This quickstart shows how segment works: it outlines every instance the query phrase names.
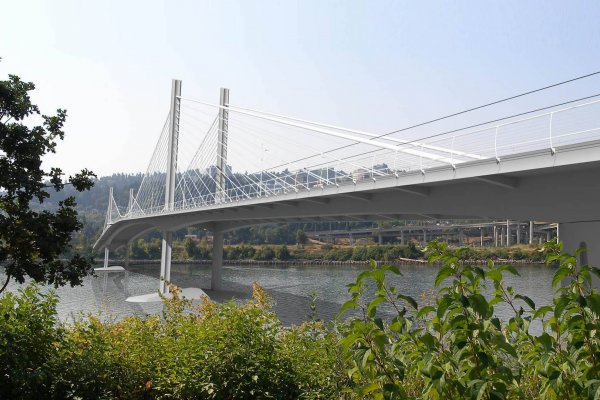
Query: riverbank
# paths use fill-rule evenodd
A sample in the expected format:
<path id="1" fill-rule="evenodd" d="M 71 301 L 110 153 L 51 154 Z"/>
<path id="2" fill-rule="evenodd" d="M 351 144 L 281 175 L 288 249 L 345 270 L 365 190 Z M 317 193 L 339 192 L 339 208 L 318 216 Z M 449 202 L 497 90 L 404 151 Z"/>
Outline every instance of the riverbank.
<path id="1" fill-rule="evenodd" d="M 233 265 L 244 266 L 258 266 L 269 265 L 274 266 L 319 265 L 366 265 L 370 264 L 371 260 L 367 260 L 355 261 L 351 260 L 345 261 L 336 261 L 317 259 L 304 259 L 282 260 L 275 259 L 271 260 L 261 260 L 244 259 L 240 260 L 224 260 L 224 265 L 229 266 Z M 419 259 L 399 258 L 395 260 L 374 260 L 379 264 L 423 265 L 431 264 L 436 265 L 438 263 L 431 263 L 425 260 Z M 514 264 L 544 264 L 544 261 L 534 261 L 526 259 L 494 259 L 496 263 L 516 265 Z M 187 259 L 173 259 L 170 263 L 178 264 L 211 265 L 212 260 L 208 259 L 201 260 Z M 153 265 L 160 264 L 161 259 L 144 260 L 130 259 L 128 263 L 138 265 Z M 476 259 L 474 260 L 465 260 L 465 263 L 479 265 L 483 265 L 487 264 L 487 259 Z M 109 264 L 113 265 L 125 263 L 123 259 L 109 259 Z M 96 258 L 94 263 L 101 264 L 104 260 Z"/>
<path id="2" fill-rule="evenodd" d="M 223 250 L 224 263 L 228 265 L 234 264 L 241 265 L 281 265 L 300 264 L 304 265 L 343 264 L 368 264 L 372 259 L 380 263 L 423 264 L 427 263 L 422 249 L 416 244 L 411 242 L 406 245 L 363 245 L 359 246 L 326 244 L 318 242 L 314 242 L 303 245 L 249 245 L 245 244 L 225 246 Z M 520 245 L 509 247 L 469 247 L 462 250 L 462 258 L 476 264 L 481 264 L 490 259 L 505 263 L 518 264 L 525 263 L 529 264 L 543 262 L 543 254 L 538 246 Z M 173 243 L 173 263 L 210 264 L 212 256 L 210 243 L 189 240 Z M 139 241 L 132 246 L 130 254 L 130 261 L 137 264 L 156 263 L 160 261 L 160 242 L 147 243 Z M 117 259 L 124 260 L 125 253 L 115 253 Z"/>

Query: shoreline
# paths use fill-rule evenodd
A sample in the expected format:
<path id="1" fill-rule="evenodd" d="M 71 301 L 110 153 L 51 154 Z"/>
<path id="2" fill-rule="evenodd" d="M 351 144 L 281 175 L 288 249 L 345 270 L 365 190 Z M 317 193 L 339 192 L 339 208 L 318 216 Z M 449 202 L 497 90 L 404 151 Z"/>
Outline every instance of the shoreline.
<path id="1" fill-rule="evenodd" d="M 355 261 L 351 260 L 343 261 L 332 260 L 312 259 L 278 260 L 263 260 L 242 259 L 238 260 L 223 260 L 223 266 L 242 265 L 279 265 L 283 266 L 300 265 L 369 265 L 371 261 Z M 426 260 L 403 258 L 399 258 L 391 261 L 375 260 L 378 264 L 425 265 L 439 266 L 439 263 L 430 263 Z M 521 260 L 501 259 L 494 259 L 495 263 L 516 265 L 521 264 L 536 264 L 545 265 L 544 261 Z M 213 260 L 177 259 L 172 259 L 171 264 L 182 264 L 211 265 Z M 143 265 L 151 265 L 160 264 L 160 259 L 146 260 L 140 260 L 130 259 L 128 264 Z M 464 260 L 465 263 L 476 265 L 487 265 L 487 259 L 481 260 Z M 120 259 L 109 259 L 109 264 L 125 264 L 124 260 Z M 95 258 L 94 261 L 97 264 L 102 264 L 104 260 Z"/>

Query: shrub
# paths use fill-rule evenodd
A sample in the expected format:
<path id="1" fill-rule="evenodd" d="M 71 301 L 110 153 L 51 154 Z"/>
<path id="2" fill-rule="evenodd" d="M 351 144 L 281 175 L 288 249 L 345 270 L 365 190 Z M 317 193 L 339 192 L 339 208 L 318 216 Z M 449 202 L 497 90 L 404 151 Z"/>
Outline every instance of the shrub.
<path id="1" fill-rule="evenodd" d="M 367 247 L 365 246 L 358 246 L 353 248 L 352 257 L 350 258 L 354 261 L 364 261 L 368 260 L 367 253 Z"/>
<path id="2" fill-rule="evenodd" d="M 280 260 L 286 260 L 290 259 L 290 253 L 286 245 L 283 245 L 278 248 L 276 257 Z"/>
<path id="3" fill-rule="evenodd" d="M 577 252 L 573 255 L 562 252 L 562 244 L 546 243 L 547 263 L 560 263 L 553 279 L 553 286 L 560 286 L 552 305 L 537 307 L 532 300 L 504 285 L 504 273 L 519 274 L 514 267 L 507 265 L 496 266 L 491 260 L 486 268 L 463 264 L 461 260 L 467 252 L 463 249 L 451 250 L 441 243 L 431 242 L 428 246 L 429 260 L 443 263 L 434 283 L 438 290 L 434 302 L 419 305 L 414 299 L 400 293 L 386 282 L 386 274 L 401 274 L 395 266 L 372 264 L 372 270 L 361 273 L 349 289 L 351 296 L 340 311 L 357 308 L 364 310 L 343 328 L 342 346 L 345 360 L 351 365 L 347 372 L 353 382 L 349 389 L 359 398 L 365 397 L 387 399 L 415 398 L 440 399 L 520 399 L 525 398 L 548 399 L 600 398 L 600 340 L 596 334 L 600 329 L 600 294 L 592 286 L 591 275 L 600 276 L 600 269 L 588 266 L 576 267 Z M 514 312 L 507 321 L 500 320 L 493 312 L 496 304 L 503 304 Z M 396 312 L 388 321 L 377 316 L 377 309 L 384 304 Z M 538 337 L 531 334 L 529 328 L 534 321 L 540 321 L 544 331 Z M 375 297 L 365 297 L 366 289 L 375 286 Z M 493 288 L 488 299 L 482 294 L 489 285 Z"/>
<path id="4" fill-rule="evenodd" d="M 312 323 L 292 328 L 283 328 L 275 315 L 270 310 L 271 301 L 261 288 L 255 284 L 252 300 L 242 305 L 232 302 L 218 305 L 205 298 L 198 307 L 176 296 L 165 302 L 165 311 L 162 319 L 156 316 L 144 318 L 132 317 L 113 324 L 102 324 L 97 319 L 91 318 L 77 324 L 68 332 L 60 351 L 60 361 L 62 365 L 60 394 L 85 398 L 162 398 L 197 399 L 304 398 L 308 399 L 333 398 L 340 390 L 340 385 L 344 380 L 336 345 L 337 337 L 321 324 Z"/>
<path id="5" fill-rule="evenodd" d="M 263 246 L 258 249 L 253 257 L 257 260 L 261 260 L 265 261 L 272 260 L 275 258 L 275 252 L 271 246 Z"/>
<path id="6" fill-rule="evenodd" d="M 57 327 L 56 307 L 57 298 L 52 292 L 48 294 L 41 294 L 37 286 L 32 284 L 15 294 L 8 292 L 0 298 L 0 399 L 33 399 L 44 398 L 50 389 L 53 372 L 50 363 L 55 350 L 54 344 L 60 337 L 60 331 Z"/>

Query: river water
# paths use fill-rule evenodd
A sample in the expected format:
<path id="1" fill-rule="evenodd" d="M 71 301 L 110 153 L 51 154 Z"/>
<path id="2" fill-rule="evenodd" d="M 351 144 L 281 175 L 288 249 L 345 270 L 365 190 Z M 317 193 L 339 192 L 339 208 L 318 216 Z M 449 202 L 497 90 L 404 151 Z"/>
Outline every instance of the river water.
<path id="1" fill-rule="evenodd" d="M 210 267 L 205 265 L 183 264 L 173 264 L 171 280 L 180 287 L 201 287 L 214 301 L 241 300 L 250 298 L 252 282 L 258 282 L 275 300 L 275 311 L 285 325 L 299 323 L 307 319 L 310 312 L 310 292 L 316 293 L 317 317 L 326 320 L 334 318 L 342 304 L 349 299 L 346 285 L 354 281 L 360 272 L 369 269 L 368 265 L 305 265 L 277 266 L 271 265 L 227 266 L 223 267 L 223 290 L 216 292 L 210 290 Z M 130 315 L 160 314 L 162 307 L 160 303 L 137 304 L 125 302 L 126 297 L 155 292 L 159 284 L 159 265 L 131 265 L 126 272 L 98 273 L 98 277 L 86 277 L 82 286 L 57 288 L 56 291 L 60 298 L 58 309 L 60 319 L 67 322 L 85 313 L 100 314 L 102 318 L 117 319 Z M 537 306 L 551 304 L 554 289 L 550 286 L 554 269 L 541 265 L 517 265 L 520 276 L 506 275 L 506 285 L 514 287 L 516 292 L 529 296 Z M 419 302 L 423 301 L 422 294 L 431 291 L 439 267 L 424 265 L 400 265 L 402 276 L 391 276 L 389 282 L 400 292 L 413 297 Z M 507 308 L 496 308 L 496 313 L 503 319 L 509 318 L 511 314 Z M 7 290 L 14 291 L 21 286 L 11 281 Z M 382 312 L 390 311 L 383 307 Z M 0 282 L 3 275 L 0 270 Z"/>

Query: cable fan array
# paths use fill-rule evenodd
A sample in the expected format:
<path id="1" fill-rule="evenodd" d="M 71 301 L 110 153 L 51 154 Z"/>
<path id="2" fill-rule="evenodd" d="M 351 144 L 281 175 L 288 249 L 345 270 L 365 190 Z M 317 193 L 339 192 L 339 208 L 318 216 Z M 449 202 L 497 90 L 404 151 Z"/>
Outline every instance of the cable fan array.
<path id="1" fill-rule="evenodd" d="M 180 107 L 175 116 L 178 127 L 175 196 L 175 202 L 168 207 L 165 203 L 165 189 L 168 158 L 169 128 L 172 116 L 167 117 L 148 167 L 136 195 L 131 197 L 127 209 L 120 209 L 112 197 L 107 215 L 107 225 L 119 219 L 151 215 L 172 211 L 195 209 L 250 199 L 268 198 L 284 194 L 320 190 L 330 186 L 354 185 L 364 181 L 393 178 L 410 173 L 451 166 L 455 168 L 460 164 L 489 159 L 499 160 L 508 155 L 566 145 L 600 139 L 600 101 L 585 103 L 519 120 L 459 133 L 427 136 L 423 135 L 419 138 L 396 135 L 384 136 L 228 105 L 228 119 L 220 125 L 219 106 L 191 99 L 179 98 Z M 220 160 L 219 145 L 225 148 L 226 159 Z M 227 131 L 219 132 L 220 126 L 225 126 Z M 220 163 L 226 167 L 221 171 L 218 167 Z M 220 188 L 220 179 L 224 180 L 224 186 Z"/>

